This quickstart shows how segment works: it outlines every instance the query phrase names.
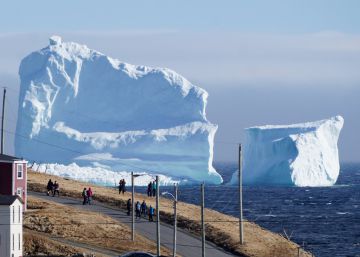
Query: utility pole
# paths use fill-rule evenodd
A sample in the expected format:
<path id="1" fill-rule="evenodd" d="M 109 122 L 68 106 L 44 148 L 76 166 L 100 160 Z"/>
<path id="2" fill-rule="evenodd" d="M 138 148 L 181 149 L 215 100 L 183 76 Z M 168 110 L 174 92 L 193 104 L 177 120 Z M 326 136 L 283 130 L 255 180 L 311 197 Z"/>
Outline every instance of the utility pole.
<path id="1" fill-rule="evenodd" d="M 204 214 L 205 200 L 204 183 L 202 183 L 201 186 L 201 221 L 202 239 L 202 257 L 205 257 L 205 227 Z"/>
<path id="2" fill-rule="evenodd" d="M 1 128 L 1 154 L 4 154 L 4 124 L 5 108 L 6 91 L 6 89 L 4 86 L 3 97 L 2 111 Z"/>
<path id="3" fill-rule="evenodd" d="M 240 210 L 239 217 L 239 227 L 240 239 L 240 243 L 241 245 L 244 244 L 243 224 L 243 215 L 242 196 L 242 147 L 240 143 L 239 146 L 239 154 L 238 167 L 239 171 L 238 175 L 239 185 L 239 212 Z"/>
<path id="4" fill-rule="evenodd" d="M 159 176 L 156 176 L 156 210 L 157 220 L 156 224 L 157 242 L 157 256 L 159 257 L 161 256 L 160 251 L 160 219 L 159 202 L 159 190 L 160 192 L 159 185 Z"/>
<path id="5" fill-rule="evenodd" d="M 134 209 L 135 205 L 134 200 L 134 176 L 133 172 L 131 172 L 131 176 L 132 190 L 132 241 L 136 240 L 135 239 L 135 213 Z"/>
<path id="6" fill-rule="evenodd" d="M 173 257 L 176 257 L 176 243 L 177 239 L 176 235 L 177 227 L 177 211 L 178 191 L 177 184 L 174 184 L 175 198 L 174 201 L 174 227 L 173 244 Z"/>

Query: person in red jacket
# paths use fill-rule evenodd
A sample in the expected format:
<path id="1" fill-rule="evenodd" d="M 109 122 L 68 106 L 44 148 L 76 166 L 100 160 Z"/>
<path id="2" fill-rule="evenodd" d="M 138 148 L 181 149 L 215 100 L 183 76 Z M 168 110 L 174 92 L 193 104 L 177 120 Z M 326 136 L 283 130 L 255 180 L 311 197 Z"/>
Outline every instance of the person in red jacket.
<path id="1" fill-rule="evenodd" d="M 89 187 L 87 191 L 87 202 L 90 206 L 91 205 L 91 201 L 92 199 L 93 193 L 90 187 Z"/>

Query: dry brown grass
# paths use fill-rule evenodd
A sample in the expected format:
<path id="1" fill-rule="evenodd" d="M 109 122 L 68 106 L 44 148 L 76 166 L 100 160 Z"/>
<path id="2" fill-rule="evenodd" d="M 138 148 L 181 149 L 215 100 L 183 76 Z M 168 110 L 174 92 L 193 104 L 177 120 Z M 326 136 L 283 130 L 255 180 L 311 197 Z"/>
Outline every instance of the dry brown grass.
<path id="1" fill-rule="evenodd" d="M 90 256 L 94 255 L 97 257 L 112 257 L 112 255 L 105 255 L 101 253 L 87 249 L 79 247 L 75 247 L 66 242 L 55 240 L 53 238 L 49 238 L 48 235 L 40 233 L 36 233 L 33 231 L 25 229 L 24 234 L 24 252 L 25 256 L 65 256 L 69 257 L 78 256 Z"/>
<path id="2" fill-rule="evenodd" d="M 81 249 L 66 245 L 52 240 L 44 236 L 34 234 L 30 231 L 25 230 L 24 235 L 24 255 L 55 255 L 72 256 L 72 255 L 85 252 Z"/>
<path id="3" fill-rule="evenodd" d="M 116 251 L 121 253 L 129 251 L 143 251 L 156 253 L 156 244 L 153 242 L 137 234 L 134 242 L 130 239 L 131 230 L 125 225 L 107 216 L 95 212 L 85 211 L 48 201 L 29 196 L 28 201 L 28 209 L 24 218 L 24 227 L 25 229 L 57 237 L 64 238 L 71 241 L 83 243 L 107 249 Z M 162 247 L 162 252 L 166 254 L 171 252 L 167 249 Z M 73 247 L 64 250 L 68 250 L 69 254 L 73 252 Z"/>
<path id="4" fill-rule="evenodd" d="M 239 231 L 238 220 L 232 216 L 226 215 L 210 209 L 205 209 L 206 225 L 206 238 L 221 247 L 236 254 L 251 257 L 266 257 L 270 256 L 283 257 L 298 257 L 298 245 L 279 234 L 274 233 L 264 229 L 252 222 L 245 222 L 244 226 L 245 244 L 240 246 L 239 241 Z M 81 197 L 81 190 L 85 187 L 92 187 L 94 194 L 94 199 L 109 204 L 125 208 L 127 199 L 131 198 L 130 192 L 127 192 L 123 195 L 119 195 L 116 190 L 87 183 L 56 177 L 41 173 L 29 172 L 29 190 L 45 192 L 45 187 L 49 179 L 56 180 L 60 183 L 61 191 L 62 195 L 74 197 Z M 200 234 L 200 207 L 195 205 L 180 202 L 178 205 L 178 214 L 179 226 L 194 234 Z M 165 198 L 160 198 L 161 212 L 160 210 L 161 221 L 171 223 L 173 210 L 171 201 Z M 142 194 L 136 194 L 135 197 L 138 201 L 146 200 L 147 204 L 155 205 L 155 199 Z M 306 252 L 302 252 L 302 257 L 312 256 Z"/>

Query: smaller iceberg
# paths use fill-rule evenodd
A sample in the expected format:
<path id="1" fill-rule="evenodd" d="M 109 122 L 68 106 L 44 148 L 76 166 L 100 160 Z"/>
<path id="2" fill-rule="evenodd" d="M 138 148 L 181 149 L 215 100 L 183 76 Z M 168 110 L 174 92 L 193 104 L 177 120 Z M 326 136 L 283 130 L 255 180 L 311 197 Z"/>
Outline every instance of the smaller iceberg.
<path id="1" fill-rule="evenodd" d="M 289 125 L 270 125 L 253 127 L 245 129 L 245 139 L 243 159 L 243 180 L 244 184 L 274 185 L 287 185 L 304 187 L 308 186 L 312 187 L 331 186 L 336 183 L 340 169 L 338 149 L 337 144 L 340 132 L 344 124 L 344 120 L 340 115 L 326 120 Z M 233 174 L 230 184 L 234 184 L 238 183 L 238 171 Z"/>

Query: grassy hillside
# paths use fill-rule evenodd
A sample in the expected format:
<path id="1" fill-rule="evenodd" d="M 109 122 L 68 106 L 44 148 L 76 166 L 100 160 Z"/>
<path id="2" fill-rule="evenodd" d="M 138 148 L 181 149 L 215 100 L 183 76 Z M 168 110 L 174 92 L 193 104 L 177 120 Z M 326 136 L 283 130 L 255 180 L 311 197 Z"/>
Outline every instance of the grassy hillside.
<path id="1" fill-rule="evenodd" d="M 131 232 L 130 228 L 107 216 L 94 212 L 82 210 L 29 196 L 28 201 L 28 209 L 24 218 L 25 237 L 24 244 L 25 248 L 24 252 L 28 254 L 61 254 L 70 256 L 76 253 L 93 252 L 86 249 L 98 248 L 112 251 L 119 254 L 129 251 L 134 251 L 139 250 L 147 252 L 156 253 L 156 243 L 136 234 L 135 241 L 131 241 Z M 166 254 L 170 253 L 169 249 L 163 248 L 162 252 Z M 96 256 L 109 256 L 103 255 L 96 253 Z"/>
<path id="2" fill-rule="evenodd" d="M 251 222 L 245 222 L 244 228 L 245 240 L 245 244 L 239 245 L 239 232 L 238 219 L 207 208 L 205 212 L 206 234 L 206 239 L 229 251 L 242 256 L 257 257 L 266 257 L 270 256 L 285 257 L 297 257 L 299 246 L 293 242 L 288 240 L 281 235 L 269 231 L 262 228 L 256 224 Z M 117 191 L 113 189 L 73 180 L 66 179 L 46 174 L 33 172 L 29 172 L 29 190 L 44 192 L 48 179 L 57 180 L 60 184 L 62 195 L 81 198 L 81 190 L 85 187 L 91 186 L 94 192 L 96 200 L 125 209 L 127 199 L 131 198 L 131 194 L 127 192 L 123 195 L 119 195 Z M 199 235 L 200 231 L 200 207 L 195 205 L 180 202 L 178 205 L 178 218 L 179 222 L 178 226 L 183 228 L 194 234 Z M 161 206 L 160 214 L 162 222 L 171 223 L 173 210 L 171 201 L 165 198 L 160 198 Z M 142 194 L 135 194 L 136 201 L 146 200 L 147 204 L 155 205 L 155 199 Z M 300 249 L 302 257 L 312 256 L 310 254 Z"/>

